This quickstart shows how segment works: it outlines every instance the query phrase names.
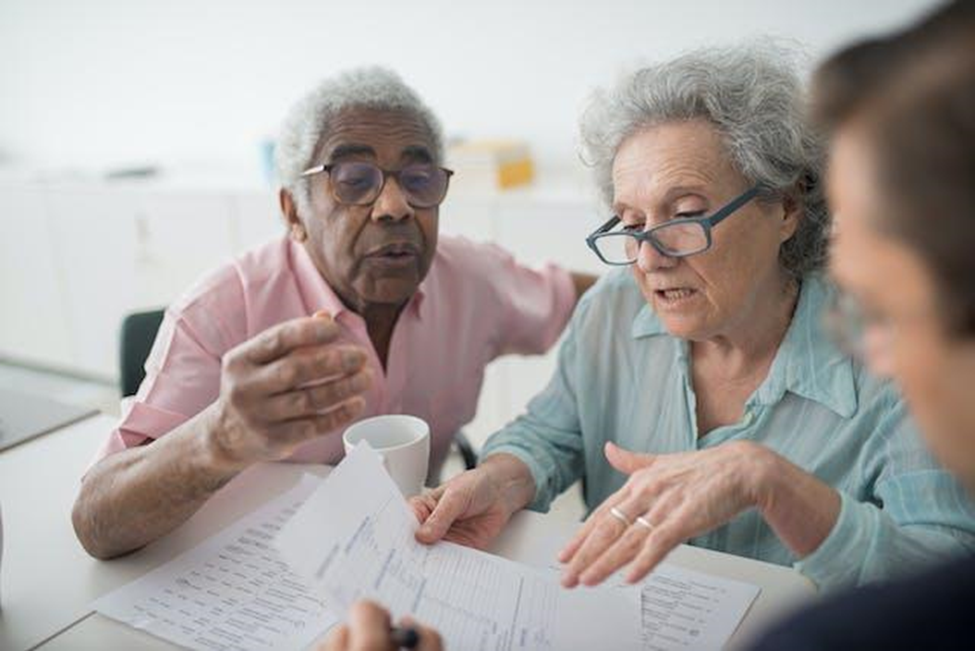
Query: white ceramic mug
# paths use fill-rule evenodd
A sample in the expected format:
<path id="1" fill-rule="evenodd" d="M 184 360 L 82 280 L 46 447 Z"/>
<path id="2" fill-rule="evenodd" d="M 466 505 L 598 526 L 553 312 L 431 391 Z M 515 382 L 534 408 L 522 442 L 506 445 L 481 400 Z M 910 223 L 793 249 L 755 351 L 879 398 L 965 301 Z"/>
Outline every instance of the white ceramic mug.
<path id="1" fill-rule="evenodd" d="M 428 471 L 430 452 L 430 426 L 422 419 L 407 415 L 382 415 L 365 419 L 350 426 L 343 435 L 343 444 L 347 454 L 360 442 L 365 440 L 383 458 L 386 469 L 405 497 L 417 496 L 423 489 Z"/>

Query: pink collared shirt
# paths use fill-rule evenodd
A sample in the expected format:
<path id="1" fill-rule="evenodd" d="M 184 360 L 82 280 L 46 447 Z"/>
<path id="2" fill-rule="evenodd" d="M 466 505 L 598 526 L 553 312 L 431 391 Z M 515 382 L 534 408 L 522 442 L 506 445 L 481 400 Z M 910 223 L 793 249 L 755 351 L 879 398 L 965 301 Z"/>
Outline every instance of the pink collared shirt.
<path id="1" fill-rule="evenodd" d="M 505 353 L 542 354 L 557 340 L 575 304 L 575 290 L 569 273 L 551 264 L 536 270 L 519 265 L 508 253 L 493 245 L 475 243 L 462 238 L 441 236 L 429 273 L 399 317 L 392 335 L 385 372 L 372 346 L 362 317 L 347 309 L 324 280 L 304 248 L 285 237 L 256 248 L 214 272 L 170 306 L 146 364 L 146 377 L 135 396 L 123 401 L 122 421 L 100 450 L 97 459 L 163 436 L 204 409 L 218 398 L 222 356 L 232 348 L 279 323 L 327 309 L 342 328 L 341 341 L 366 347 L 374 381 L 362 416 L 402 413 L 424 418 L 431 426 L 431 469 L 439 469 L 454 435 L 474 417 L 486 364 Z M 290 460 L 334 464 L 344 456 L 339 430 L 299 446 Z"/>

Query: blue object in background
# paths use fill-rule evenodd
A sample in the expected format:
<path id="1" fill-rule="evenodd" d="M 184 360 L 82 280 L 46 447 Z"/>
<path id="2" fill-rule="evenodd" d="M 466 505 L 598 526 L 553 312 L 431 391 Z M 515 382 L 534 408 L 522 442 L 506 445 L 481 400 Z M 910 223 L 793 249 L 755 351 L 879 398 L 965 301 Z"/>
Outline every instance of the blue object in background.
<path id="1" fill-rule="evenodd" d="M 273 139 L 268 138 L 261 141 L 259 144 L 261 164 L 261 169 L 264 179 L 271 185 L 275 184 L 276 177 L 274 157 L 275 143 Z"/>

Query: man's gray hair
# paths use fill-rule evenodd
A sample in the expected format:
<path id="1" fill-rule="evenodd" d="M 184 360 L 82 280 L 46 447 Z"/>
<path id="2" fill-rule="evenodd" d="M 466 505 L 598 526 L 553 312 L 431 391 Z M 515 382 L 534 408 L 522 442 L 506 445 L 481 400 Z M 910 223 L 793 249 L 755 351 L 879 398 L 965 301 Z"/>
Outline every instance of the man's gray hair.
<path id="1" fill-rule="evenodd" d="M 797 72 L 796 53 L 768 41 L 745 46 L 705 48 L 693 51 L 667 62 L 648 66 L 627 74 L 614 87 L 595 92 L 581 119 L 582 158 L 593 167 L 597 185 L 607 206 L 613 202 L 612 165 L 620 144 L 642 128 L 666 122 L 701 119 L 711 122 L 722 136 L 734 167 L 752 183 L 762 185 L 762 198 L 771 199 L 789 195 L 801 201 L 804 211 L 795 235 L 780 248 L 780 263 L 795 279 L 823 266 L 826 260 L 830 217 L 826 208 L 821 183 L 823 146 L 807 121 L 805 93 Z"/>
<path id="2" fill-rule="evenodd" d="M 331 120 L 344 111 L 361 108 L 402 112 L 422 123 L 429 132 L 435 160 L 443 160 L 443 137 L 440 122 L 412 88 L 406 85 L 394 71 L 380 67 L 365 67 L 350 70 L 323 80 L 292 107 L 284 120 L 275 148 L 275 161 L 278 181 L 282 187 L 290 191 L 299 205 L 307 199 L 307 184 L 303 184 L 302 172 L 314 163 L 312 159 L 319 145 L 329 132 Z"/>

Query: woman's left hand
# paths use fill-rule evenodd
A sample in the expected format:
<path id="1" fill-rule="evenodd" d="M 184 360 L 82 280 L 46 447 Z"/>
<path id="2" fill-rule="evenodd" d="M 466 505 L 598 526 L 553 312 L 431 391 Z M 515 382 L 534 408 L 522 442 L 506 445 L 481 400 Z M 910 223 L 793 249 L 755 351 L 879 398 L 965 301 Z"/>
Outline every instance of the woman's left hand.
<path id="1" fill-rule="evenodd" d="M 613 467 L 630 476 L 624 487 L 608 498 L 587 520 L 581 529 L 559 555 L 559 560 L 567 565 L 564 570 L 562 584 L 571 588 L 579 583 L 590 586 L 598 584 L 617 570 L 632 561 L 625 579 L 631 583 L 641 580 L 674 548 L 689 538 L 700 535 L 726 523 L 743 511 L 759 505 L 765 498 L 766 467 L 780 457 L 764 447 L 754 443 L 736 441 L 700 451 L 659 455 L 635 454 L 608 442 L 605 447 L 606 457 Z"/>

